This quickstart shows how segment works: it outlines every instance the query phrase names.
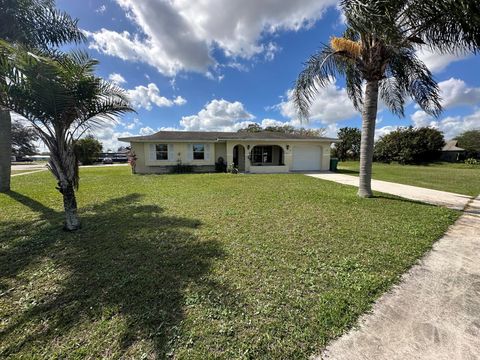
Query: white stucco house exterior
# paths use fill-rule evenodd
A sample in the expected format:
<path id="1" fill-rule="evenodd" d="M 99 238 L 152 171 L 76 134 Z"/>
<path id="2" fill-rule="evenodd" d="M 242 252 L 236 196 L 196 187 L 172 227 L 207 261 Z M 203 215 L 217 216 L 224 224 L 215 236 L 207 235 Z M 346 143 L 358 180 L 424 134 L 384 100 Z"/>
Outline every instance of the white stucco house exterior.
<path id="1" fill-rule="evenodd" d="M 256 133 L 240 132 L 161 131 L 151 135 L 120 138 L 118 140 L 129 143 L 136 158 L 135 172 L 140 174 L 157 173 L 167 173 L 179 163 L 192 166 L 194 172 L 215 172 L 215 163 L 222 160 L 228 164 L 234 163 L 240 172 L 253 173 L 285 173 L 295 171 L 320 171 L 329 169 L 331 144 L 339 140 L 331 138 L 279 133 L 280 132 L 260 132 Z"/>

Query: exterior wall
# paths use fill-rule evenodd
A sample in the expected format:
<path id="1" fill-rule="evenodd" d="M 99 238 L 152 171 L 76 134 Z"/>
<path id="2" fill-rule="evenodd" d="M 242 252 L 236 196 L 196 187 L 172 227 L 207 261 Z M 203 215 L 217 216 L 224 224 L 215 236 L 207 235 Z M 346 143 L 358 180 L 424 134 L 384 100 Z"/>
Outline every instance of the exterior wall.
<path id="1" fill-rule="evenodd" d="M 177 165 L 180 160 L 183 165 L 193 165 L 195 172 L 211 172 L 215 171 L 215 164 L 217 156 L 215 143 L 198 141 L 200 142 L 189 143 L 171 142 L 158 142 L 162 144 L 168 144 L 173 147 L 169 154 L 169 160 L 152 160 L 150 156 L 150 144 L 158 144 L 156 143 L 131 143 L 132 149 L 135 153 L 137 158 L 136 165 L 136 173 L 140 174 L 159 173 L 170 173 L 172 168 Z M 192 144 L 204 144 L 209 146 L 209 154 L 208 159 L 198 160 L 189 159 L 190 148 L 188 146 Z M 223 154 L 224 158 L 226 158 L 226 154 Z"/>
<path id="2" fill-rule="evenodd" d="M 322 170 L 328 170 L 330 163 L 330 142 L 294 141 L 244 141 L 229 140 L 219 143 L 201 141 L 192 143 L 180 142 L 157 142 L 164 144 L 173 144 L 172 158 L 168 160 L 150 160 L 150 143 L 136 142 L 130 144 L 137 157 L 136 168 L 136 173 L 140 174 L 159 173 L 169 173 L 172 167 L 176 165 L 179 160 L 185 165 L 194 165 L 194 172 L 211 172 L 215 171 L 215 163 L 220 156 L 224 158 L 228 164 L 233 163 L 233 149 L 235 145 L 242 145 L 245 150 L 245 155 L 243 160 L 245 164 L 245 171 L 253 173 L 278 173 L 291 171 L 292 165 L 293 145 L 302 143 L 307 144 L 317 144 L 322 146 Z M 255 145 L 276 145 L 282 147 L 284 152 L 284 166 L 252 166 L 249 157 L 251 151 Z M 209 144 L 210 152 L 209 158 L 204 160 L 189 160 L 189 145 L 195 143 Z"/>
<path id="3" fill-rule="evenodd" d="M 227 140 L 227 163 L 233 162 L 233 149 L 235 145 L 243 145 L 245 149 L 245 171 L 253 173 L 284 172 L 288 172 L 292 170 L 293 152 L 293 148 L 295 144 L 314 144 L 322 146 L 322 161 L 321 170 L 325 171 L 329 170 L 330 162 L 330 142 L 322 141 L 308 141 L 310 140 L 302 141 L 255 141 L 251 140 L 245 141 Z M 247 158 L 255 145 L 277 145 L 283 148 L 284 154 L 284 166 L 252 166 L 250 160 Z M 288 144 L 288 150 L 286 149 Z"/>
<path id="4" fill-rule="evenodd" d="M 214 161 L 217 162 L 218 158 L 221 157 L 225 160 L 223 161 L 227 161 L 227 156 L 226 143 L 224 142 L 222 143 L 216 143 L 214 144 L 215 148 L 215 156 Z"/>

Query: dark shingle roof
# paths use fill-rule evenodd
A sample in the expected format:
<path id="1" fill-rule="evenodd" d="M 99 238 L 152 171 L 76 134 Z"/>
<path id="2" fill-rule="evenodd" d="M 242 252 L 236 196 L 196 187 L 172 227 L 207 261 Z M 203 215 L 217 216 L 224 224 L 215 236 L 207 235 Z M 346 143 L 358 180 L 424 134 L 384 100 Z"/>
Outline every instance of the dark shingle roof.
<path id="1" fill-rule="evenodd" d="M 155 141 L 159 140 L 166 141 L 211 141 L 236 139 L 239 140 L 247 140 L 251 139 L 260 140 L 314 140 L 337 141 L 337 139 L 322 137 L 317 137 L 295 134 L 288 134 L 277 132 L 258 132 L 254 133 L 248 132 L 213 132 L 191 131 L 161 131 L 151 135 L 119 138 L 120 141 L 130 142 L 141 141 Z"/>

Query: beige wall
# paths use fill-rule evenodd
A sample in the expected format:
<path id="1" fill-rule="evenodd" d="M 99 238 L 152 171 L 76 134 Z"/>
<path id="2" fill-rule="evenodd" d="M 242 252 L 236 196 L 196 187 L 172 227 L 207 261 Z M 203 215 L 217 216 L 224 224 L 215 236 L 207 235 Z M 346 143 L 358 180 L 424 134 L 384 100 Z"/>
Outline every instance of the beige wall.
<path id="1" fill-rule="evenodd" d="M 322 146 L 322 170 L 328 170 L 330 159 L 330 142 L 294 141 L 233 141 L 229 140 L 223 143 L 205 142 L 196 142 L 210 145 L 210 155 L 208 160 L 189 160 L 188 152 L 190 143 L 168 142 L 160 142 L 165 143 L 173 144 L 174 160 L 150 160 L 150 143 L 131 143 L 132 148 L 137 157 L 136 170 L 137 173 L 156 173 L 161 172 L 161 167 L 176 165 L 179 158 L 184 165 L 195 165 L 214 166 L 216 161 L 221 155 L 229 164 L 233 162 L 233 147 L 236 145 L 243 145 L 245 149 L 245 172 L 288 172 L 292 167 L 292 162 L 293 148 L 295 144 L 316 144 Z M 284 152 L 284 160 L 285 166 L 251 166 L 248 157 L 251 151 L 255 145 L 277 145 L 282 147 Z M 289 145 L 289 149 L 287 151 L 287 145 Z"/>
<path id="2" fill-rule="evenodd" d="M 330 161 L 330 142 L 320 141 L 264 141 L 241 141 L 229 140 L 227 143 L 227 162 L 230 163 L 233 161 L 233 148 L 237 145 L 243 145 L 245 149 L 245 159 L 246 157 L 245 168 L 246 172 L 264 173 L 269 171 L 272 172 L 289 172 L 292 168 L 293 147 L 297 144 L 315 144 L 321 146 L 322 150 L 322 166 L 321 170 L 328 170 Z M 284 152 L 284 160 L 285 166 L 251 166 L 248 156 L 255 145 L 277 145 L 282 147 Z M 287 151 L 287 144 L 289 148 Z"/>

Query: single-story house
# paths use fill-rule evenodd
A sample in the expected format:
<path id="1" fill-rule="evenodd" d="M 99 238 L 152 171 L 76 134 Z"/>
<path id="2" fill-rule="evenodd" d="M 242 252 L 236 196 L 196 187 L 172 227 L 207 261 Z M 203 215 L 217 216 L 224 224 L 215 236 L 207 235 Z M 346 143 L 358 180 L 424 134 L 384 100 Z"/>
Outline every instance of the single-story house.
<path id="1" fill-rule="evenodd" d="M 120 141 L 129 142 L 136 159 L 135 172 L 140 174 L 155 173 L 168 173 L 179 163 L 192 166 L 194 172 L 215 172 L 215 163 L 222 160 L 228 164 L 234 164 L 240 172 L 255 173 L 284 173 L 292 171 L 320 171 L 329 169 L 331 144 L 339 140 L 323 137 L 314 137 L 296 134 L 288 134 L 276 132 L 259 132 L 255 133 L 243 132 L 161 131 L 151 135 L 119 138 Z"/>
<path id="2" fill-rule="evenodd" d="M 442 161 L 451 162 L 456 162 L 460 161 L 465 160 L 466 155 L 467 151 L 464 149 L 457 146 L 459 141 L 455 140 L 451 140 L 446 142 L 445 146 L 442 148 L 440 158 Z"/>

